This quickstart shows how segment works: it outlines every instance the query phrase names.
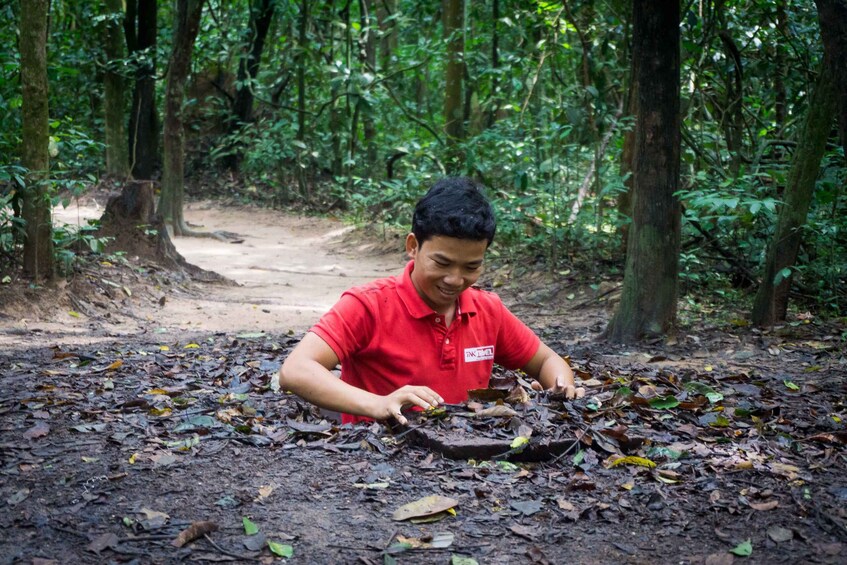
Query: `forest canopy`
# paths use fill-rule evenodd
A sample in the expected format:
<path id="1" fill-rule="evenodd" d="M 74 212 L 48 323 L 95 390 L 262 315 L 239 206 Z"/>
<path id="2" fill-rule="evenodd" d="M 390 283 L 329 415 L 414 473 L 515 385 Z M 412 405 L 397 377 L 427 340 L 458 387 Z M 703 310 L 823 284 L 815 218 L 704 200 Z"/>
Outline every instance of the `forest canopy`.
<path id="1" fill-rule="evenodd" d="M 484 184 L 498 211 L 498 238 L 491 252 L 505 259 L 519 258 L 556 274 L 586 268 L 598 279 L 624 274 L 628 232 L 633 220 L 633 180 L 647 168 L 632 169 L 648 151 L 636 135 L 639 103 L 658 98 L 658 79 L 639 82 L 636 13 L 664 8 L 619 0 L 428 2 L 396 0 L 320 1 L 247 0 L 111 1 L 54 0 L 46 4 L 47 166 L 40 172 L 26 156 L 27 2 L 0 1 L 0 247 L 0 277 L 7 284 L 26 273 L 25 242 L 27 193 L 57 204 L 84 193 L 104 180 L 149 179 L 167 191 L 184 178 L 191 197 L 221 196 L 282 208 L 343 211 L 351 220 L 405 227 L 413 204 L 433 179 L 446 174 L 470 175 Z M 774 286 L 776 298 L 766 292 L 754 321 L 768 323 L 784 318 L 785 302 L 826 315 L 845 312 L 847 257 L 844 147 L 837 121 L 844 83 L 822 40 L 818 9 L 844 14 L 843 1 L 796 1 L 714 0 L 681 3 L 670 27 L 678 20 L 678 41 L 656 46 L 677 53 L 676 98 L 678 168 L 670 195 L 680 216 L 674 273 L 682 300 L 722 297 L 752 306 L 763 286 Z M 83 239 L 88 249 L 99 250 L 95 233 L 57 230 L 51 237 L 60 270 L 70 269 Z M 781 248 L 780 226 L 797 239 L 796 251 Z M 800 213 L 793 223 L 779 215 L 789 208 Z M 184 160 L 174 165 L 169 146 Z"/>

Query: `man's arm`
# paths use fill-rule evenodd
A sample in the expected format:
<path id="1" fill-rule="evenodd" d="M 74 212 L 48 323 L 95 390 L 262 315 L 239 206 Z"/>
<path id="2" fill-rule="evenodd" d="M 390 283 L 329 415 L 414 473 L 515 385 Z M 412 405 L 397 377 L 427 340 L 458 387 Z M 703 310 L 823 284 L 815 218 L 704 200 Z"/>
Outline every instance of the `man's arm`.
<path id="1" fill-rule="evenodd" d="M 407 420 L 402 414 L 402 409 L 407 406 L 415 405 L 425 409 L 436 406 L 444 400 L 427 386 L 405 386 L 386 396 L 377 395 L 345 383 L 330 371 L 337 366 L 339 360 L 332 348 L 315 333 L 309 332 L 288 356 L 280 370 L 280 385 L 285 390 L 290 390 L 307 401 L 326 409 L 382 420 L 394 418 L 403 425 Z"/>
<path id="2" fill-rule="evenodd" d="M 542 342 L 537 351 L 527 365 L 521 369 L 536 380 L 533 384 L 533 388 L 537 390 L 549 390 L 556 393 L 564 393 L 567 398 L 580 398 L 584 396 L 585 392 L 584 388 L 575 386 L 573 372 L 565 360 Z"/>

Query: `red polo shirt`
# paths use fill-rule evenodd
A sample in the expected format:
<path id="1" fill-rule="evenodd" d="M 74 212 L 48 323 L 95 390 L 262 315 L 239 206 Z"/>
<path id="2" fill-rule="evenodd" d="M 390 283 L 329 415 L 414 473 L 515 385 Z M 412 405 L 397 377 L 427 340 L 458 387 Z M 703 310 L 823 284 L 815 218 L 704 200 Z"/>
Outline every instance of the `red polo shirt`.
<path id="1" fill-rule="evenodd" d="M 458 403 L 467 400 L 467 390 L 487 387 L 494 362 L 510 370 L 525 366 L 537 351 L 540 344 L 539 338 L 507 309 L 496 294 L 473 288 L 466 289 L 459 297 L 456 314 L 450 328 L 445 325 L 443 316 L 433 311 L 418 294 L 410 278 L 415 262 L 410 261 L 402 275 L 378 280 L 346 291 L 330 311 L 311 329 L 331 347 L 341 362 L 341 379 L 349 384 L 380 395 L 386 395 L 405 385 L 421 385 L 430 387 L 441 395 L 446 403 Z M 364 418 L 343 414 L 342 422 L 358 422 Z"/>

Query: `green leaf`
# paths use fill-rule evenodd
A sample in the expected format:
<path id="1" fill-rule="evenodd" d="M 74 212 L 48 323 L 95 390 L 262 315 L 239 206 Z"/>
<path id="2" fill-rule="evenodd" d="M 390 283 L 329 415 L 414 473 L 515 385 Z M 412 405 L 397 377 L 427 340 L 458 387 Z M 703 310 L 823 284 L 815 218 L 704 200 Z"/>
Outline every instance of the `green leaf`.
<path id="1" fill-rule="evenodd" d="M 246 535 L 255 535 L 259 533 L 259 527 L 248 518 L 243 516 L 242 520 L 244 528 Z"/>
<path id="2" fill-rule="evenodd" d="M 473 558 L 455 554 L 451 554 L 451 558 L 450 565 L 478 565 L 478 561 Z"/>
<path id="3" fill-rule="evenodd" d="M 751 555 L 753 550 L 751 541 L 752 540 L 748 539 L 738 545 L 730 551 L 734 554 L 743 557 L 747 557 Z"/>
<path id="4" fill-rule="evenodd" d="M 648 402 L 650 406 L 656 409 L 667 409 L 676 407 L 681 403 L 673 396 L 667 396 L 663 397 L 656 397 L 649 400 Z"/>
<path id="5" fill-rule="evenodd" d="M 780 285 L 779 284 L 791 275 L 791 269 L 787 267 L 780 270 L 776 275 L 773 282 L 774 286 Z"/>
<path id="6" fill-rule="evenodd" d="M 789 389 L 793 391 L 798 391 L 801 389 L 800 388 L 797 384 L 787 379 L 783 381 L 785 386 Z"/>
<path id="7" fill-rule="evenodd" d="M 730 427 L 730 422 L 728 418 L 722 415 L 718 415 L 713 422 L 710 423 L 709 426 L 714 427 Z"/>
<path id="8" fill-rule="evenodd" d="M 523 447 L 529 443 L 529 439 L 523 436 L 518 436 L 510 443 L 510 448 L 514 450 Z"/>
<path id="9" fill-rule="evenodd" d="M 585 455 L 585 451 L 583 450 L 579 450 L 574 456 L 572 460 L 574 466 L 577 466 L 581 464 L 584 459 Z"/>
<path id="10" fill-rule="evenodd" d="M 291 558 L 293 555 L 293 546 L 287 544 L 283 544 L 275 542 L 268 540 L 267 543 L 268 547 L 272 553 L 280 557 L 287 558 Z"/>
<path id="11" fill-rule="evenodd" d="M 710 403 L 714 404 L 723 400 L 725 398 L 724 397 L 721 393 L 717 392 L 709 392 L 705 394 L 706 398 L 710 401 Z"/>

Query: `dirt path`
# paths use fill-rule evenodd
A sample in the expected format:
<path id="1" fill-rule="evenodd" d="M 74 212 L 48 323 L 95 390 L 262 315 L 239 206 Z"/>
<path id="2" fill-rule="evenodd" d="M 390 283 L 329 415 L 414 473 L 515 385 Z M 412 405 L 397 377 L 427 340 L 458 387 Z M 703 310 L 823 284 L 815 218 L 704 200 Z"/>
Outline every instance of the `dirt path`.
<path id="1" fill-rule="evenodd" d="M 302 216 L 253 207 L 227 206 L 209 202 L 197 202 L 186 205 L 185 214 L 188 223 L 200 230 L 226 232 L 226 241 L 208 238 L 174 238 L 175 247 L 190 263 L 222 275 L 238 283 L 233 286 L 193 283 L 184 286 L 151 288 L 142 286 L 136 294 L 127 280 L 110 280 L 119 295 L 119 306 L 102 309 L 83 305 L 57 306 L 43 316 L 24 309 L 8 312 L 0 321 L 7 331 L 0 333 L 0 346 L 33 344 L 41 340 L 46 344 L 78 343 L 118 337 L 131 337 L 151 332 L 178 336 L 182 331 L 283 333 L 304 331 L 351 286 L 398 272 L 405 261 L 401 243 L 353 241 L 350 227 L 339 221 Z M 54 212 L 56 222 L 78 225 L 103 214 L 104 198 L 94 198 Z"/>
<path id="2" fill-rule="evenodd" d="M 162 310 L 162 319 L 175 327 L 200 326 L 209 331 L 300 331 L 306 329 L 331 307 L 346 288 L 397 272 L 404 262 L 401 252 L 385 253 L 367 244 L 346 244 L 344 238 L 352 229 L 338 221 L 290 215 L 277 211 L 252 208 L 222 208 L 214 204 L 202 202 L 188 205 L 186 209 L 187 221 L 205 230 L 222 231 L 237 235 L 236 239 L 225 242 L 206 238 L 174 238 L 175 247 L 189 262 L 207 270 L 214 271 L 236 282 L 240 286 L 218 287 L 208 295 L 174 300 Z"/>

